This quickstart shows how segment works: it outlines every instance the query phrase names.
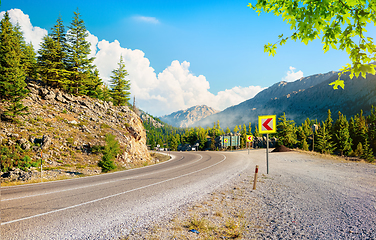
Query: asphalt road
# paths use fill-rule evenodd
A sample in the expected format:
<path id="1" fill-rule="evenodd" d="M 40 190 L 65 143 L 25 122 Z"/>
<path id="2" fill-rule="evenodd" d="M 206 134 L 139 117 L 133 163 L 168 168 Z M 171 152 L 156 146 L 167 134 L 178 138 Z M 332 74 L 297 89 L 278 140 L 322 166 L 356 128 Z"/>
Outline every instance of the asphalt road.
<path id="1" fill-rule="evenodd" d="M 173 159 L 167 162 L 143 168 L 83 178 L 11 187 L 5 187 L 1 189 L 1 239 L 108 239 L 122 235 L 138 227 L 151 225 L 162 216 L 172 212 L 179 206 L 202 196 L 244 171 L 250 171 L 251 165 L 250 155 L 233 152 L 220 153 L 216 152 L 197 152 L 185 153 L 175 152 Z"/>

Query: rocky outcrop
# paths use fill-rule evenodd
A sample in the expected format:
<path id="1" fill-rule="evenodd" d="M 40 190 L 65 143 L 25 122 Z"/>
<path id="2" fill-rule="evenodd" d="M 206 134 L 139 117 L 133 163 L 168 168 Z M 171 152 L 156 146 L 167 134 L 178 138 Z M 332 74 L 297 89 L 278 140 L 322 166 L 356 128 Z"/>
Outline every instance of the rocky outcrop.
<path id="1" fill-rule="evenodd" d="M 141 119 L 126 106 L 113 106 L 112 102 L 107 102 L 83 96 L 74 96 L 57 89 L 46 86 L 40 81 L 28 80 L 27 87 L 30 91 L 29 96 L 23 100 L 23 104 L 29 108 L 29 114 L 19 117 L 19 122 L 15 123 L 0 121 L 0 145 L 11 146 L 20 146 L 33 161 L 40 158 L 40 151 L 42 151 L 44 160 L 47 167 L 61 167 L 66 166 L 75 167 L 96 166 L 102 155 L 93 152 L 93 148 L 105 145 L 105 134 L 114 134 L 120 145 L 121 151 L 116 161 L 119 166 L 130 167 L 129 163 L 136 164 L 151 160 L 146 144 L 146 134 Z"/>

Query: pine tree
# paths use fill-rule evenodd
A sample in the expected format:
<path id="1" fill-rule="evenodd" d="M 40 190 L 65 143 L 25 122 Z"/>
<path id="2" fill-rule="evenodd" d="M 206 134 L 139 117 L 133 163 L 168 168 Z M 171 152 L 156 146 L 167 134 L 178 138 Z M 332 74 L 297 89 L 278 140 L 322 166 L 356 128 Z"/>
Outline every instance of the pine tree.
<path id="1" fill-rule="evenodd" d="M 364 150 L 363 149 L 362 143 L 360 141 L 357 146 L 355 152 L 354 150 L 354 155 L 356 156 L 360 156 L 359 157 L 363 155 Z"/>
<path id="2" fill-rule="evenodd" d="M 326 129 L 330 135 L 332 132 L 332 127 L 333 127 L 332 125 L 333 121 L 331 117 L 331 112 L 329 108 L 327 112 L 328 115 L 326 120 L 325 121 Z"/>
<path id="3" fill-rule="evenodd" d="M 125 64 L 124 64 L 122 56 L 121 56 L 118 64 L 118 68 L 112 71 L 111 82 L 111 95 L 114 105 L 119 106 L 123 106 L 127 104 L 129 102 L 130 98 L 130 81 L 126 79 L 126 76 L 128 76 L 128 74 L 125 68 Z"/>
<path id="4" fill-rule="evenodd" d="M 360 114 L 355 115 L 353 119 L 350 120 L 349 128 L 351 139 L 352 137 L 353 142 L 353 146 L 356 147 L 360 141 L 364 146 L 365 139 L 367 138 L 367 126 L 365 117 L 363 115 L 363 111 L 361 110 Z"/>
<path id="5" fill-rule="evenodd" d="M 90 76 L 94 67 L 92 64 L 95 58 L 89 58 L 90 50 L 90 43 L 86 39 L 88 36 L 88 32 L 86 29 L 84 22 L 80 17 L 80 14 L 77 9 L 77 12 L 74 12 L 74 16 L 68 31 L 67 38 L 67 67 L 71 74 L 70 78 L 71 82 L 70 87 L 70 91 L 75 94 L 79 95 L 87 93 L 87 87 Z"/>
<path id="6" fill-rule="evenodd" d="M 364 159 L 369 162 L 373 162 L 375 159 L 373 155 L 373 152 L 369 145 L 368 140 L 368 138 L 365 138 L 364 148 L 363 149 L 363 153 L 360 157 L 363 159 Z"/>
<path id="7" fill-rule="evenodd" d="M 28 92 L 25 81 L 26 73 L 21 61 L 23 55 L 21 47 L 21 44 L 23 37 L 17 33 L 17 28 L 11 24 L 8 12 L 6 12 L 0 23 L 0 99 L 3 101 L 7 101 L 10 103 L 6 110 L 5 115 L 12 118 L 27 111 L 27 107 L 23 106 L 21 102 L 22 99 L 27 96 Z"/>
<path id="8" fill-rule="evenodd" d="M 250 121 L 249 124 L 247 133 L 248 135 L 252 135 L 252 126 Z"/>
<path id="9" fill-rule="evenodd" d="M 339 151 L 341 156 L 345 154 L 346 155 L 347 155 L 352 151 L 351 147 L 352 143 L 352 139 L 350 137 L 349 128 L 349 124 L 345 116 L 339 112 L 338 113 L 339 116 L 335 123 L 333 127 L 334 138 L 333 139 L 336 146 L 336 150 Z M 327 131 L 328 133 L 329 135 L 329 131 Z"/>
<path id="10" fill-rule="evenodd" d="M 295 127 L 295 122 L 292 120 L 287 120 L 286 117 L 285 113 L 278 118 L 277 131 L 277 135 L 278 143 L 279 145 L 283 145 L 287 147 L 293 147 L 297 142 L 296 138 L 297 139 Z"/>
<path id="11" fill-rule="evenodd" d="M 237 125 L 234 127 L 234 128 L 233 132 L 236 133 L 238 133 L 239 129 Z"/>
<path id="12" fill-rule="evenodd" d="M 44 37 L 42 42 L 40 50 L 38 52 L 39 55 L 38 58 L 39 73 L 43 82 L 47 83 L 49 85 L 63 89 L 67 91 L 71 85 L 70 76 L 70 71 L 67 70 L 67 65 L 66 60 L 67 53 L 66 36 L 64 32 L 64 28 L 63 23 L 60 15 L 56 23 L 52 29 L 52 33 Z"/>
<path id="13" fill-rule="evenodd" d="M 24 61 L 23 63 L 26 69 L 25 70 L 26 75 L 31 78 L 33 79 L 37 79 L 37 60 L 35 51 L 33 46 L 31 42 L 28 45 L 27 43 L 23 52 L 24 56 Z"/>
<path id="14" fill-rule="evenodd" d="M 34 48 L 31 42 L 27 44 L 26 43 L 24 39 L 23 34 L 21 30 L 21 28 L 18 23 L 17 23 L 15 27 L 14 28 L 15 35 L 17 39 L 19 45 L 21 49 L 21 54 L 20 59 L 21 65 L 23 69 L 25 72 L 26 76 L 33 78 L 36 78 L 36 54 L 34 50 Z"/>
<path id="15" fill-rule="evenodd" d="M 227 127 L 225 132 L 226 134 L 230 134 L 231 132 L 232 131 L 228 128 L 230 127 Z"/>
<path id="16" fill-rule="evenodd" d="M 241 148 L 245 148 L 246 147 L 247 135 L 246 126 L 244 123 L 243 126 L 240 132 L 241 136 L 240 142 L 240 146 Z"/>
<path id="17" fill-rule="evenodd" d="M 256 127 L 253 134 L 255 137 L 260 137 L 261 135 L 259 132 L 259 128 L 257 125 Z"/>
<path id="18" fill-rule="evenodd" d="M 376 108 L 373 106 L 372 106 L 370 114 L 367 118 L 368 131 L 368 135 L 370 144 L 370 146 L 373 150 L 373 152 L 376 152 Z"/>
<path id="19" fill-rule="evenodd" d="M 111 102 L 111 93 L 109 87 L 105 84 L 104 83 L 101 87 L 102 91 L 102 94 L 100 98 L 101 100 L 109 102 L 110 100 Z"/>
<path id="20" fill-rule="evenodd" d="M 309 151 L 309 147 L 307 142 L 306 139 L 303 139 L 301 148 L 306 151 Z"/>
<path id="21" fill-rule="evenodd" d="M 99 72 L 97 68 L 94 68 L 94 70 L 89 76 L 89 80 L 86 87 L 86 95 L 93 98 L 101 99 L 101 97 L 103 94 L 103 88 L 102 90 L 103 83 L 102 79 L 99 76 Z"/>
<path id="22" fill-rule="evenodd" d="M 314 147 L 315 151 L 322 152 L 320 153 L 332 154 L 335 148 L 335 144 L 332 141 L 331 137 L 326 129 L 325 121 L 324 123 L 323 121 L 322 126 L 319 127 L 315 135 L 315 145 Z"/>

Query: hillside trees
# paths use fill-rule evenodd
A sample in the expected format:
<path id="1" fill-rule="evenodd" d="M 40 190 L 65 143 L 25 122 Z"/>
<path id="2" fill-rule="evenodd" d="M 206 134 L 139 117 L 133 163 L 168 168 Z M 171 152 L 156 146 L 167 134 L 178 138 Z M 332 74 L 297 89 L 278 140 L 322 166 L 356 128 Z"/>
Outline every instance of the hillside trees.
<path id="1" fill-rule="evenodd" d="M 22 64 L 22 59 L 25 55 L 22 51 L 23 36 L 18 31 L 10 22 L 9 14 L 6 12 L 0 23 L 0 100 L 9 102 L 10 103 L 7 107 L 4 114 L 11 118 L 24 113 L 28 109 L 21 102 L 22 99 L 27 96 L 28 91 L 26 87 L 25 79 L 26 75 L 25 69 Z"/>
<path id="2" fill-rule="evenodd" d="M 326 1 L 282 0 L 258 0 L 254 6 L 251 2 L 248 6 L 259 14 L 262 12 L 271 13 L 277 16 L 282 16 L 283 21 L 290 25 L 290 29 L 294 32 L 289 36 L 285 36 L 281 34 L 277 43 L 269 43 L 264 46 L 264 51 L 274 56 L 276 53 L 277 44 L 282 45 L 290 39 L 295 41 L 298 40 L 306 44 L 316 39 L 321 39 L 324 52 L 328 51 L 331 48 L 346 51 L 352 63 L 347 65 L 342 68 L 343 72 L 339 71 L 339 79 L 331 84 L 335 90 L 340 86 L 344 87 L 344 83 L 340 78 L 341 74 L 345 72 L 350 72 L 350 77 L 361 75 L 366 78 L 366 73 L 376 74 L 375 65 L 370 63 L 376 61 L 376 46 L 371 34 L 367 32 L 367 25 L 370 23 L 376 23 L 376 2 L 372 1 L 353 1 L 331 0 Z"/>

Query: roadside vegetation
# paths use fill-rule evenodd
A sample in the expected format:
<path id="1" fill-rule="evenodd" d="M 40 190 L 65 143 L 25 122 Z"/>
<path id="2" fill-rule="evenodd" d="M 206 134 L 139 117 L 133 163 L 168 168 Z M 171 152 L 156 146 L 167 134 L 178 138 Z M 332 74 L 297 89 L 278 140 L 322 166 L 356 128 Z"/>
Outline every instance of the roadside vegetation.
<path id="1" fill-rule="evenodd" d="M 331 111 L 328 110 L 327 120 L 320 122 L 307 118 L 301 125 L 297 125 L 294 121 L 287 118 L 285 113 L 278 117 L 277 126 L 277 133 L 269 135 L 271 138 L 276 137 L 278 145 L 283 145 L 289 148 L 296 148 L 308 151 L 314 151 L 326 154 L 333 154 L 341 156 L 356 157 L 363 159 L 369 162 L 374 162 L 375 159 L 374 154 L 376 151 L 376 108 L 372 106 L 371 113 L 367 116 L 363 115 L 362 111 L 349 119 L 339 111 L 337 114 L 337 119 L 333 120 Z M 183 129 L 176 128 L 166 125 L 160 128 L 153 127 L 149 122 L 144 122 L 144 126 L 148 133 L 147 144 L 154 148 L 158 145 L 175 151 L 179 145 L 199 143 L 199 150 L 216 150 L 213 139 L 221 135 L 228 134 L 240 134 L 240 149 L 246 148 L 246 141 L 247 135 L 251 135 L 255 137 L 261 137 L 258 131 L 258 127 L 252 128 L 252 124 L 235 126 L 232 131 L 227 127 L 225 131 L 220 127 L 220 123 L 218 120 L 211 128 L 205 128 L 199 127 Z M 209 139 L 211 139 L 211 145 L 207 144 Z"/>

